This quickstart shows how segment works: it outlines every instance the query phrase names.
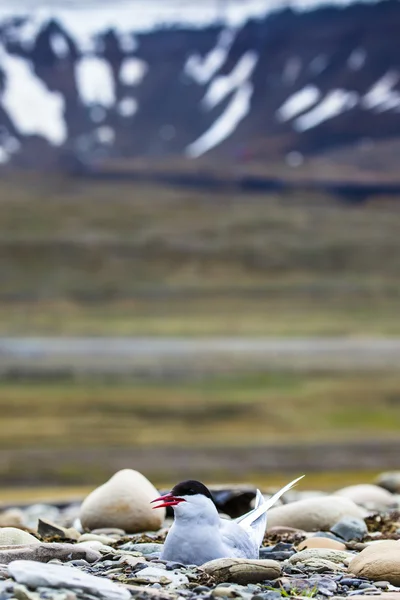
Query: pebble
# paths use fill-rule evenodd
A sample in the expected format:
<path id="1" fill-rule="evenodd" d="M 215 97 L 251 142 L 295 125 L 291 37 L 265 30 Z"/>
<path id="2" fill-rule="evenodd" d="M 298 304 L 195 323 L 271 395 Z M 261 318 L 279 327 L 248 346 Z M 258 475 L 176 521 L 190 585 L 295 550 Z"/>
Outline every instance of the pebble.
<path id="1" fill-rule="evenodd" d="M 380 474 L 375 481 L 376 485 L 381 487 L 394 494 L 400 494 L 400 471 L 392 471 L 390 472 L 385 472 Z"/>
<path id="2" fill-rule="evenodd" d="M 4 527 L 0 529 L 0 546 L 13 546 L 33 544 L 39 544 L 41 543 L 37 538 L 25 531 L 12 527 Z"/>
<path id="3" fill-rule="evenodd" d="M 128 533 L 143 532 L 149 530 L 157 530 L 162 526 L 165 515 L 165 509 L 153 510 L 150 502 L 160 495 L 154 486 L 140 472 L 129 469 L 125 469 L 118 472 L 104 484 L 96 489 L 86 498 L 82 504 L 79 517 L 84 529 L 92 530 L 107 527 L 122 529 Z"/>
<path id="4" fill-rule="evenodd" d="M 24 514 L 20 509 L 15 508 L 11 508 L 1 512 L 0 515 L 0 527 L 12 527 L 21 528 L 25 527 Z"/>
<path id="5" fill-rule="evenodd" d="M 323 548 L 339 550 L 346 550 L 346 547 L 344 543 L 338 541 L 323 537 L 311 537 L 303 541 L 297 546 L 298 551 L 300 551 L 309 548 Z"/>
<path id="6" fill-rule="evenodd" d="M 214 597 L 229 597 L 227 598 L 237 597 L 238 595 L 237 591 L 233 588 L 225 586 L 217 586 L 210 594 Z"/>
<path id="7" fill-rule="evenodd" d="M 80 532 L 73 528 L 66 528 L 53 522 L 43 518 L 38 518 L 38 526 L 37 530 L 39 535 L 43 538 L 50 537 L 54 538 L 55 537 L 68 540 L 73 540 L 77 541 L 80 536 Z"/>
<path id="8" fill-rule="evenodd" d="M 133 552 L 138 552 L 145 556 L 154 554 L 161 553 L 163 545 L 162 544 L 148 543 L 142 543 L 136 544 L 138 543 L 127 542 L 121 546 L 121 549 L 126 551 Z"/>
<path id="9" fill-rule="evenodd" d="M 272 590 L 267 592 L 261 593 L 259 593 L 253 596 L 251 600 L 281 600 L 281 593 L 278 591 L 272 591 Z"/>
<path id="10" fill-rule="evenodd" d="M 108 545 L 113 543 L 115 542 L 114 538 L 100 534 L 86 533 L 79 536 L 79 542 L 83 542 L 94 541 L 99 542 L 104 545 Z"/>
<path id="11" fill-rule="evenodd" d="M 379 486 L 371 484 L 358 484 L 360 485 L 349 486 L 341 489 L 336 492 L 336 495 L 351 500 L 360 506 L 368 510 L 383 512 L 397 507 L 397 503 L 396 500 L 391 493 Z"/>
<path id="12" fill-rule="evenodd" d="M 353 517 L 346 516 L 336 523 L 335 523 L 331 529 L 331 532 L 346 541 L 354 540 L 357 541 L 361 541 L 368 533 L 368 529 L 366 524 L 364 520 Z"/>
<path id="13" fill-rule="evenodd" d="M 268 521 L 267 530 L 275 526 L 288 526 L 307 531 L 328 530 L 338 521 L 345 516 L 352 516 L 360 518 L 364 518 L 364 511 L 351 500 L 346 498 L 340 498 L 336 496 L 328 496 L 324 497 L 301 500 L 272 509 L 268 513 Z"/>
<path id="14" fill-rule="evenodd" d="M 170 571 L 166 571 L 166 568 L 162 569 L 161 565 L 156 567 L 152 566 L 146 567 L 140 571 L 132 580 L 137 582 L 160 583 L 163 585 L 167 585 L 172 588 L 176 588 L 189 583 L 187 576 L 181 573 Z"/>
<path id="15" fill-rule="evenodd" d="M 242 559 L 226 558 L 224 559 L 217 559 L 206 563 L 201 567 L 204 571 L 219 581 L 227 581 L 241 584 L 256 583 L 262 581 L 275 579 L 281 575 L 281 567 L 279 562 L 271 560 L 260 560 Z"/>
<path id="16" fill-rule="evenodd" d="M 355 557 L 354 557 L 349 566 L 349 571 L 355 575 L 360 575 L 372 580 L 381 581 L 384 579 L 396 586 L 400 586 L 400 542 L 392 540 L 385 540 L 369 545 Z"/>

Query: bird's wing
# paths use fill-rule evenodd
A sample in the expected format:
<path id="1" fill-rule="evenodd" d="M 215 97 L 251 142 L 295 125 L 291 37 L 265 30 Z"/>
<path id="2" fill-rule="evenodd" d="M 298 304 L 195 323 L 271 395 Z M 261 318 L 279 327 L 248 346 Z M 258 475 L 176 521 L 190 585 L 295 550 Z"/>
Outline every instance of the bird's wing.
<path id="1" fill-rule="evenodd" d="M 261 546 L 265 532 L 267 521 L 267 510 L 273 506 L 280 497 L 300 481 L 305 476 L 303 475 L 286 485 L 269 499 L 265 501 L 265 499 L 259 490 L 257 490 L 255 508 L 249 512 L 235 520 L 237 524 L 253 536 L 259 546 Z"/>
<path id="2" fill-rule="evenodd" d="M 233 521 L 221 519 L 221 525 L 220 530 L 222 543 L 227 557 L 238 558 L 247 558 L 251 559 L 258 558 L 258 551 L 259 547 L 254 538 L 250 533 Z"/>

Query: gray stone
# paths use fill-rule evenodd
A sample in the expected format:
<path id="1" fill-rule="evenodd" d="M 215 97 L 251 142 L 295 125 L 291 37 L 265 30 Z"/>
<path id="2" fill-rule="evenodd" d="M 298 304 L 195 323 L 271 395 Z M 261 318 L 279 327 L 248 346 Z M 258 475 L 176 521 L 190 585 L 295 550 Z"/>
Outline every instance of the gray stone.
<path id="1" fill-rule="evenodd" d="M 42 586 L 53 588 L 75 588 L 81 590 L 108 600 L 130 600 L 131 595 L 129 591 L 125 588 L 116 584 L 108 579 L 100 578 L 83 572 L 73 567 L 50 564 L 46 564 L 23 560 L 18 560 L 9 564 L 8 569 L 11 577 L 19 583 L 34 589 Z"/>
<path id="2" fill-rule="evenodd" d="M 303 565 L 309 569 L 309 570 L 321 572 L 328 571 L 342 571 L 346 570 L 347 566 L 354 557 L 354 555 L 348 552 L 338 550 L 319 548 L 310 548 L 299 552 L 288 559 L 288 563 L 300 567 Z"/>
<path id="3" fill-rule="evenodd" d="M 331 532 L 338 536 L 344 540 L 349 541 L 353 540 L 358 541 L 362 540 L 368 533 L 368 529 L 364 520 L 354 517 L 344 517 L 339 521 L 331 528 Z"/>
<path id="4" fill-rule="evenodd" d="M 189 582 L 188 578 L 182 573 L 171 571 L 167 571 L 159 566 L 156 567 L 150 566 L 139 571 L 131 580 L 137 583 L 159 583 L 163 585 L 167 585 L 168 587 L 175 588 L 188 584 Z"/>
<path id="5" fill-rule="evenodd" d="M 120 549 L 131 552 L 139 552 L 145 556 L 154 554 L 161 553 L 164 544 L 148 543 L 136 543 L 128 542 L 120 546 Z"/>
<path id="6" fill-rule="evenodd" d="M 257 560 L 243 559 L 225 558 L 223 559 L 217 559 L 206 563 L 201 567 L 205 572 L 213 577 L 218 581 L 232 582 L 245 585 L 251 583 L 258 583 L 262 581 L 275 579 L 281 575 L 281 567 L 279 562 L 271 560 Z"/>
<path id="7" fill-rule="evenodd" d="M 12 546 L 5 546 L 0 548 L 0 564 L 8 564 L 14 561 L 21 560 L 44 562 L 48 562 L 53 559 L 58 559 L 64 562 L 71 560 L 82 558 L 91 563 L 96 561 L 101 558 L 101 554 L 89 548 L 80 547 L 76 544 L 60 543 L 39 543 L 35 544 Z"/>
<path id="8" fill-rule="evenodd" d="M 38 531 L 39 535 L 43 538 L 54 537 L 58 537 L 62 539 L 78 541 L 80 534 L 76 529 L 72 528 L 65 528 L 53 522 L 43 518 L 39 518 L 38 523 Z"/>

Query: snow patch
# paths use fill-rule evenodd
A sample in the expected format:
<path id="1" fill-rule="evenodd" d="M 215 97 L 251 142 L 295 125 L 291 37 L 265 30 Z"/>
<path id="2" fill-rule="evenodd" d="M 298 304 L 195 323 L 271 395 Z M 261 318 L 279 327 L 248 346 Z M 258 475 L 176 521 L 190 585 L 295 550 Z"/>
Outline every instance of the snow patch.
<path id="1" fill-rule="evenodd" d="M 204 58 L 197 54 L 192 55 L 188 58 L 184 67 L 184 72 L 199 84 L 203 85 L 212 79 L 212 78 L 223 65 L 225 63 L 234 39 L 234 32 L 231 30 L 224 30 L 221 33 L 214 48 L 208 52 Z"/>
<path id="2" fill-rule="evenodd" d="M 129 85 L 136 85 L 140 84 L 144 77 L 148 69 L 147 65 L 144 61 L 137 58 L 132 57 L 130 58 L 126 58 L 122 63 L 120 68 L 119 77 L 122 84 Z"/>
<path id="3" fill-rule="evenodd" d="M 328 93 L 322 101 L 313 109 L 307 113 L 297 118 L 294 124 L 294 128 L 298 131 L 305 131 L 314 127 L 325 121 L 330 119 L 356 106 L 358 102 L 358 93 L 340 89 L 336 89 Z"/>
<path id="4" fill-rule="evenodd" d="M 321 94 L 318 88 L 313 85 L 308 85 L 288 98 L 282 106 L 276 112 L 277 119 L 281 122 L 289 121 L 312 106 L 317 103 L 320 98 Z"/>
<path id="5" fill-rule="evenodd" d="M 250 109 L 250 103 L 253 91 L 253 87 L 251 83 L 247 81 L 241 85 L 234 95 L 228 106 L 224 112 L 203 135 L 186 148 L 186 154 L 191 158 L 197 158 L 222 142 L 234 132 L 238 125 L 246 116 Z"/>
<path id="6" fill-rule="evenodd" d="M 135 98 L 126 97 L 122 99 L 121 100 L 118 105 L 118 111 L 120 115 L 124 117 L 128 117 L 132 116 L 137 112 L 138 108 L 138 104 Z"/>
<path id="7" fill-rule="evenodd" d="M 367 54 L 364 48 L 356 48 L 351 54 L 348 59 L 347 63 L 350 69 L 354 71 L 360 70 L 364 65 L 366 60 Z"/>
<path id="8" fill-rule="evenodd" d="M 69 46 L 65 36 L 59 33 L 51 34 L 50 41 L 51 47 L 55 55 L 62 59 L 69 55 Z"/>
<path id="9" fill-rule="evenodd" d="M 107 107 L 111 107 L 115 102 L 115 90 L 113 73 L 108 62 L 96 56 L 87 56 L 79 60 L 76 65 L 75 74 L 76 82 L 81 101 L 85 104 L 97 104 Z"/>
<path id="10" fill-rule="evenodd" d="M 212 109 L 231 93 L 238 88 L 249 79 L 253 72 L 258 60 L 258 54 L 254 51 L 247 51 L 241 58 L 233 70 L 229 75 L 219 77 L 214 80 L 209 87 L 202 101 L 202 105 L 208 110 Z"/>
<path id="11" fill-rule="evenodd" d="M 114 143 L 115 139 L 115 133 L 114 129 L 108 126 L 101 126 L 103 127 L 99 127 L 96 131 L 96 137 L 98 141 L 102 144 L 109 145 Z"/>
<path id="12" fill-rule="evenodd" d="M 362 101 L 362 106 L 367 109 L 381 111 L 396 107 L 399 105 L 400 93 L 392 89 L 398 82 L 400 78 L 398 71 L 390 71 L 374 84 L 363 98 Z"/>
<path id="13" fill-rule="evenodd" d="M 120 47 L 125 53 L 129 53 L 133 52 L 137 49 L 138 45 L 138 44 L 135 37 L 130 33 L 121 33 L 118 38 L 119 39 Z"/>
<path id="14" fill-rule="evenodd" d="M 41 81 L 36 76 L 30 64 L 25 59 L 8 54 L 4 49 L 0 47 L 0 66 L 5 74 L 5 85 L 1 100 L 2 105 L 8 114 L 16 129 L 23 135 L 38 135 L 44 137 L 52 144 L 58 146 L 65 141 L 67 134 L 64 116 L 64 99 L 60 93 L 49 91 Z"/>
<path id="15" fill-rule="evenodd" d="M 311 10 L 323 5 L 349 5 L 354 0 L 288 0 L 284 3 L 280 0 L 246 0 L 246 2 L 225 3 L 222 11 L 220 2 L 204 1 L 200 6 L 193 2 L 161 2 L 157 0 L 147 0 L 145 4 L 138 1 L 117 0 L 110 2 L 83 3 L 76 0 L 70 2 L 53 0 L 46 3 L 26 0 L 19 2 L 7 2 L 8 5 L 0 7 L 0 20 L 13 17 L 27 16 L 36 22 L 30 33 L 25 34 L 29 44 L 34 30 L 53 19 L 63 24 L 63 28 L 70 33 L 81 52 L 89 52 L 94 50 L 94 38 L 97 33 L 112 29 L 120 35 L 134 31 L 149 31 L 161 26 L 166 27 L 177 25 L 189 25 L 200 28 L 219 22 L 231 27 L 243 26 L 249 19 L 262 18 L 269 13 L 281 9 L 283 4 L 299 11 Z M 365 0 L 373 4 L 379 0 Z"/>
<path id="16" fill-rule="evenodd" d="M 19 16 L 17 10 L 16 14 L 10 13 L 12 14 L 2 15 L 0 11 L 0 18 L 5 16 L 13 20 L 18 17 L 23 19 L 19 22 L 13 22 L 5 24 L 3 35 L 5 41 L 17 44 L 20 44 L 23 49 L 28 51 L 32 50 L 39 32 L 43 26 L 43 20 L 34 16 L 29 16 L 29 11 L 25 11 L 25 14 Z"/>

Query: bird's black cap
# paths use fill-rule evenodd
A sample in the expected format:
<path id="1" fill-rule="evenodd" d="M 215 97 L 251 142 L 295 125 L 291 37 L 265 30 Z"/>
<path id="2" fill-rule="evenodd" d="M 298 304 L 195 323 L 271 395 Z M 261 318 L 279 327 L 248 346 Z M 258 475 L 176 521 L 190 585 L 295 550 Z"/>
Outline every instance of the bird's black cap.
<path id="1" fill-rule="evenodd" d="M 177 484 L 171 491 L 171 495 L 178 497 L 194 495 L 203 495 L 209 498 L 214 502 L 212 495 L 208 488 L 200 482 L 195 480 L 188 480 Z"/>

